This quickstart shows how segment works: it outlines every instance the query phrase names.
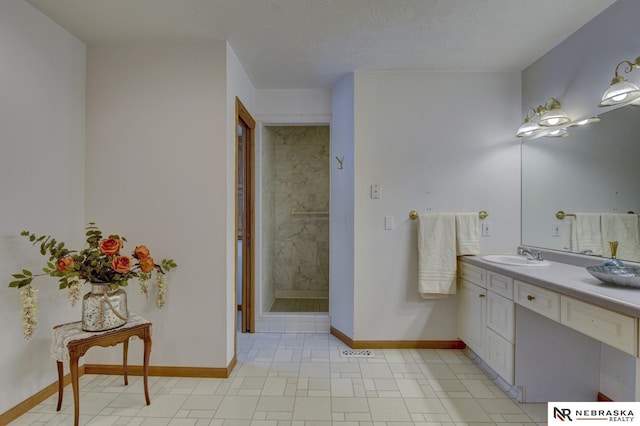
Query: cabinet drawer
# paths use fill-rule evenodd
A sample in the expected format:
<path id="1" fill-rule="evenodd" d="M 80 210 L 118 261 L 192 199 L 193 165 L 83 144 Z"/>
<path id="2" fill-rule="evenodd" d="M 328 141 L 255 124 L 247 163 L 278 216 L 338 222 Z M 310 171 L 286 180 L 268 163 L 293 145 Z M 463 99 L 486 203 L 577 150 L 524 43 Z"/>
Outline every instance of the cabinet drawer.
<path id="1" fill-rule="evenodd" d="M 496 293 L 508 299 L 513 300 L 513 278 L 496 273 L 495 272 L 487 271 L 487 289 Z"/>
<path id="2" fill-rule="evenodd" d="M 565 296 L 561 296 L 561 324 L 587 335 L 630 354 L 637 355 L 637 319 Z"/>
<path id="3" fill-rule="evenodd" d="M 486 356 L 485 360 L 490 367 L 511 385 L 514 384 L 514 344 L 508 341 L 491 330 L 487 328 L 486 333 L 486 348 L 485 350 Z"/>
<path id="4" fill-rule="evenodd" d="M 514 321 L 515 318 L 514 313 L 515 307 L 513 301 L 489 291 L 486 298 L 487 302 L 487 326 L 495 332 L 513 344 L 515 332 Z"/>
<path id="5" fill-rule="evenodd" d="M 537 313 L 555 321 L 560 323 L 560 297 L 558 293 L 525 283 L 520 281 L 514 280 L 514 301 L 519 304 Z"/>
<path id="6" fill-rule="evenodd" d="M 458 262 L 458 277 L 480 286 L 486 289 L 486 271 L 483 269 L 475 266 L 460 262 Z"/>

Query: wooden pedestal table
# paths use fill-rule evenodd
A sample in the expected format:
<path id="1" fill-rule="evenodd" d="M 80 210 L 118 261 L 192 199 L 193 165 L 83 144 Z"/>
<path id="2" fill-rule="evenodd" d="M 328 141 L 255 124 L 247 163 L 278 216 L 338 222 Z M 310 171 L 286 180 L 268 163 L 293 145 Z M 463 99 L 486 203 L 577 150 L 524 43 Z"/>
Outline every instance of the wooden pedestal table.
<path id="1" fill-rule="evenodd" d="M 148 389 L 148 366 L 152 343 L 151 339 L 152 323 L 141 317 L 132 314 L 126 324 L 116 329 L 100 332 L 86 332 L 81 329 L 81 322 L 77 322 L 55 326 L 53 332 L 53 340 L 51 348 L 51 355 L 57 362 L 59 384 L 57 411 L 60 411 L 63 397 L 63 362 L 69 362 L 74 399 L 74 426 L 79 426 L 79 403 L 78 360 L 86 353 L 88 349 L 94 346 L 108 347 L 123 343 L 123 362 L 124 384 L 128 386 L 127 363 L 129 337 L 136 336 L 144 341 L 144 355 L 143 366 L 144 388 L 146 404 L 150 406 L 150 401 Z"/>

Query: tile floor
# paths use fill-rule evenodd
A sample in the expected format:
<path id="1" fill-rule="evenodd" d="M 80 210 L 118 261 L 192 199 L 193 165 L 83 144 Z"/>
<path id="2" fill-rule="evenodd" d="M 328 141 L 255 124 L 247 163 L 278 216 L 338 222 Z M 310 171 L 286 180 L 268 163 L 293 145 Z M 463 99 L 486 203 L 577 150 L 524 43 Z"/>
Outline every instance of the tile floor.
<path id="1" fill-rule="evenodd" d="M 508 398 L 460 350 L 374 350 L 374 358 L 349 358 L 341 356 L 340 350 L 349 348 L 329 334 L 257 333 L 238 335 L 238 363 L 229 379 L 210 379 L 149 377 L 151 405 L 145 406 L 141 377 L 130 377 L 129 387 L 123 386 L 121 376 L 84 375 L 81 379 L 81 425 L 203 426 L 212 425 L 309 426 L 336 425 L 369 425 L 373 426 L 470 424 L 477 425 L 546 425 L 546 404 L 518 404 Z M 72 388 L 66 386 L 62 412 L 55 413 L 56 394 L 9 425 L 13 426 L 32 425 L 73 425 Z"/>

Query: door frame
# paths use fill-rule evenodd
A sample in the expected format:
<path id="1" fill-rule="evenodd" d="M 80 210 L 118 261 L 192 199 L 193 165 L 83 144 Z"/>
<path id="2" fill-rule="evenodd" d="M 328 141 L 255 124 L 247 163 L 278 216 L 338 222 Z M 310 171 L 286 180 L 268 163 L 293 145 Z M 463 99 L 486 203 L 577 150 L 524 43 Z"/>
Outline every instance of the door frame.
<path id="1" fill-rule="evenodd" d="M 243 162 L 244 169 L 243 190 L 243 226 L 242 249 L 242 279 L 241 332 L 255 332 L 255 246 L 254 242 L 255 220 L 255 130 L 256 122 L 237 96 L 236 98 L 235 107 L 235 184 L 235 215 L 234 242 L 235 262 L 234 299 L 233 306 L 237 309 L 238 255 L 237 247 L 238 239 L 238 180 L 239 156 L 237 140 L 238 132 L 238 126 L 242 123 L 248 128 L 248 134 L 244 137 Z M 234 329 L 237 335 L 237 312 L 234 316 Z"/>

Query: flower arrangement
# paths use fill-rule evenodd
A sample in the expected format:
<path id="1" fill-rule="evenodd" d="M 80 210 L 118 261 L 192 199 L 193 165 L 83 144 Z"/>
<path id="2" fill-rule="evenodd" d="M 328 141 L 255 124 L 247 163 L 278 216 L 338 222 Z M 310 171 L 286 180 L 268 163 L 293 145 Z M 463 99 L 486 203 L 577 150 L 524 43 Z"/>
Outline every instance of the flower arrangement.
<path id="1" fill-rule="evenodd" d="M 25 268 L 18 274 L 12 274 L 14 280 L 9 283 L 9 287 L 21 289 L 23 333 L 27 339 L 36 331 L 38 319 L 37 289 L 32 287 L 32 281 L 39 276 L 50 276 L 58 278 L 60 289 L 67 289 L 72 306 L 79 300 L 81 285 L 87 282 L 95 284 L 108 284 L 113 289 L 128 285 L 129 280 L 138 279 L 142 294 L 149 295 L 149 283 L 155 271 L 156 278 L 156 307 L 161 308 L 166 302 L 166 273 L 178 265 L 171 259 L 163 259 L 158 265 L 153 259 L 148 248 L 144 245 L 136 246 L 130 257 L 121 253 L 126 238 L 116 235 L 111 235 L 105 238 L 94 222 L 85 227 L 88 247 L 79 252 L 66 249 L 64 242 L 59 242 L 50 236 L 40 236 L 25 230 L 20 234 L 26 237 L 35 245 L 40 244 L 40 253 L 44 256 L 49 256 L 47 264 L 43 269 L 43 273 L 35 274 Z"/>

